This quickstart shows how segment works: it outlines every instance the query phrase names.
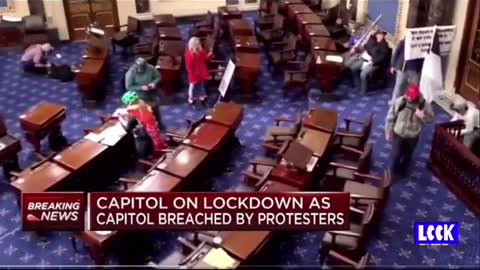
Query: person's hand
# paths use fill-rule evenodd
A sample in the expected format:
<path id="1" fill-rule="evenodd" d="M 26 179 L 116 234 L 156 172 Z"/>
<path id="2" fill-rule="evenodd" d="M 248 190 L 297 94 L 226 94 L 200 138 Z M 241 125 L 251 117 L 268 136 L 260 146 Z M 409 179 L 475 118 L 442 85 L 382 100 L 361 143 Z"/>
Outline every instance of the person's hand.
<path id="1" fill-rule="evenodd" d="M 213 54 L 214 53 L 210 50 L 208 53 L 208 57 L 211 57 Z"/>
<path id="2" fill-rule="evenodd" d="M 369 65 L 373 65 L 373 60 L 371 59 L 367 61 L 369 62 L 368 63 Z"/>
<path id="3" fill-rule="evenodd" d="M 390 73 L 393 74 L 395 73 L 395 68 L 391 67 L 393 68 L 390 68 Z"/>
<path id="4" fill-rule="evenodd" d="M 353 54 L 356 52 L 355 48 L 354 47 L 350 49 L 350 53 Z"/>
<path id="5" fill-rule="evenodd" d="M 385 138 L 387 142 L 390 142 L 392 138 L 391 134 L 387 132 L 385 134 Z"/>
<path id="6" fill-rule="evenodd" d="M 154 89 L 155 88 L 155 84 L 154 83 L 150 83 L 149 85 L 148 83 L 148 88 L 150 89 Z"/>
<path id="7" fill-rule="evenodd" d="M 415 114 L 418 118 L 423 119 L 425 115 L 423 110 L 421 110 L 417 108 L 415 112 Z"/>
<path id="8" fill-rule="evenodd" d="M 150 90 L 149 89 L 148 85 L 145 85 L 141 87 L 141 90 L 146 91 Z"/>

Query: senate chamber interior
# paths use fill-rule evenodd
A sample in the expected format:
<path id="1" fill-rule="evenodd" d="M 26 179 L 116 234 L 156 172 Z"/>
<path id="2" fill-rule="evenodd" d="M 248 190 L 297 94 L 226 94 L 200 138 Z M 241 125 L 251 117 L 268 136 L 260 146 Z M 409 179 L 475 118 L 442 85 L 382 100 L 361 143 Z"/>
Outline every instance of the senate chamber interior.
<path id="1" fill-rule="evenodd" d="M 142 266 L 156 268 L 313 267 L 317 268 L 426 267 L 480 267 L 480 9 L 480 0 L 133 0 L 0 0 L 0 171 L 0 267 Z M 89 192 L 349 192 L 350 222 L 348 231 L 94 231 L 87 227 L 82 231 L 27 231 L 22 229 L 21 194 L 64 191 Z M 455 245 L 418 245 L 417 222 L 457 223 L 458 234 Z"/>

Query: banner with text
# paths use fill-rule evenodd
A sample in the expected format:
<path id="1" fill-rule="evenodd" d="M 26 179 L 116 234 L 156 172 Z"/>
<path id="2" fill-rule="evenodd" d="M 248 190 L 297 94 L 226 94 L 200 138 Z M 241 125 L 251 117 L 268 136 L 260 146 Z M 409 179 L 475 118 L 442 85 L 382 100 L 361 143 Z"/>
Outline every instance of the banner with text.
<path id="1" fill-rule="evenodd" d="M 348 193 L 90 193 L 88 210 L 89 229 L 97 231 L 126 230 L 259 230 L 345 230 L 349 228 L 349 203 L 350 197 Z"/>
<path id="2" fill-rule="evenodd" d="M 440 48 L 440 56 L 447 55 L 450 51 L 451 47 L 455 34 L 456 26 L 437 26 L 435 27 L 431 27 L 417 28 L 407 29 L 405 39 L 405 60 L 419 59 L 424 58 L 428 55 L 433 39 L 436 30 L 439 36 Z"/>

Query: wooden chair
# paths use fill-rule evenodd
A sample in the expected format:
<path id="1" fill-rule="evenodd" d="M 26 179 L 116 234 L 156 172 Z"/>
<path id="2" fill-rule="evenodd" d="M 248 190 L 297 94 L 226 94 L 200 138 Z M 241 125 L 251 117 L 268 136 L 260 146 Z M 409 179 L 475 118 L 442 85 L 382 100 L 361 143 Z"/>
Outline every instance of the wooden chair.
<path id="1" fill-rule="evenodd" d="M 210 77 L 209 82 L 208 80 L 207 85 L 210 89 L 210 87 L 214 87 L 218 89 L 218 87 L 220 83 L 223 78 L 224 73 L 228 64 L 229 63 L 225 60 L 210 60 L 207 65 Z"/>
<path id="2" fill-rule="evenodd" d="M 159 56 L 158 45 L 158 40 L 154 39 L 151 43 L 138 43 L 133 46 L 133 52 L 136 57 L 141 57 L 145 59 L 148 63 L 154 66 L 157 64 L 158 56 Z"/>
<path id="3" fill-rule="evenodd" d="M 284 28 L 284 24 L 285 18 L 281 15 L 274 15 L 272 20 L 270 17 L 258 20 L 255 21 L 255 32 L 258 40 L 264 43 L 268 46 L 273 42 L 277 41 L 281 41 L 285 33 Z"/>
<path id="4" fill-rule="evenodd" d="M 296 138 L 301 128 L 302 124 L 302 117 L 300 113 L 299 113 L 296 120 L 280 118 L 275 119 L 275 126 L 268 129 L 263 139 L 263 146 L 268 154 L 277 153 L 284 147 L 285 147 L 285 143 Z M 291 123 L 294 125 L 290 127 L 281 126 L 281 123 Z"/>
<path id="5" fill-rule="evenodd" d="M 190 118 L 185 118 L 186 122 L 186 127 L 170 131 L 165 132 L 165 137 L 166 135 L 169 141 L 172 145 L 177 145 L 181 143 L 196 127 L 204 121 L 204 117 L 201 118 L 197 120 Z"/>
<path id="6" fill-rule="evenodd" d="M 308 54 L 303 61 L 291 61 L 287 62 L 287 67 L 284 73 L 283 95 L 286 97 L 288 91 L 299 89 L 308 94 L 308 86 L 309 74 L 312 63 L 312 58 L 311 54 Z"/>
<path id="7" fill-rule="evenodd" d="M 364 149 L 366 143 L 369 137 L 373 123 L 373 114 L 370 114 L 368 118 L 365 122 L 347 118 L 345 119 L 346 127 L 344 128 L 339 128 L 336 133 L 334 143 L 352 147 L 360 150 Z M 352 124 L 356 124 L 361 125 L 360 131 L 354 131 L 352 128 Z"/>
<path id="8" fill-rule="evenodd" d="M 211 31 L 213 30 L 215 21 L 215 17 L 212 13 L 211 11 L 208 11 L 204 18 L 200 21 L 195 23 L 194 26 L 197 30 L 208 29 Z"/>
<path id="9" fill-rule="evenodd" d="M 182 237 L 178 237 L 177 240 L 180 244 L 180 248 L 175 249 L 166 257 L 158 263 L 150 262 L 147 265 L 147 266 L 158 269 L 165 269 L 165 267 L 170 267 L 175 266 L 179 267 L 184 265 L 194 258 L 192 257 L 207 244 L 203 242 L 198 245 L 196 245 L 190 241 Z"/>
<path id="10" fill-rule="evenodd" d="M 270 175 L 274 167 L 277 165 L 278 161 L 277 159 L 265 157 L 258 157 L 251 161 L 250 160 L 250 164 L 247 168 L 243 173 L 245 178 L 245 182 L 249 185 L 254 186 L 258 190 L 265 182 Z"/>
<path id="11" fill-rule="evenodd" d="M 356 215 L 358 222 L 351 220 L 349 230 L 343 231 L 330 231 L 326 232 L 322 240 L 320 251 L 320 264 L 324 263 L 327 256 L 331 250 L 341 253 L 354 260 L 361 258 L 365 253 L 365 245 L 373 224 L 376 211 L 376 207 L 374 203 L 369 203 L 365 210 L 360 209 L 350 206 L 351 219 Z"/>
<path id="12" fill-rule="evenodd" d="M 116 50 L 117 45 L 125 49 L 131 49 L 139 40 L 138 35 L 140 31 L 140 24 L 139 20 L 133 17 L 129 16 L 127 20 L 127 25 L 121 25 L 113 35 L 111 39 L 112 46 L 114 53 Z M 126 27 L 126 30 L 122 31 L 121 29 Z"/>
<path id="13" fill-rule="evenodd" d="M 280 70 L 287 62 L 295 60 L 296 56 L 297 41 L 298 41 L 297 37 L 293 34 L 289 34 L 284 41 L 278 42 L 272 42 L 268 50 L 268 58 L 270 61 L 270 66 L 273 67 L 273 70 L 276 71 Z"/>
<path id="14" fill-rule="evenodd" d="M 331 250 L 330 250 L 327 255 L 322 266 L 322 269 L 343 268 L 342 269 L 350 268 L 357 269 L 366 269 L 367 265 L 370 258 L 370 255 L 367 253 L 361 257 L 357 262 L 357 260 L 353 260 L 350 258 L 335 251 Z"/>
<path id="15" fill-rule="evenodd" d="M 271 29 L 273 26 L 275 16 L 281 16 L 279 15 L 278 14 L 278 4 L 277 2 L 269 1 L 262 1 L 259 6 L 259 8 L 257 12 L 257 16 L 255 21 L 255 25 L 260 29 Z"/>
<path id="16" fill-rule="evenodd" d="M 389 196 L 390 191 L 392 183 L 391 175 L 390 170 L 386 169 L 383 177 L 373 175 L 357 173 L 354 174 L 354 180 L 345 182 L 343 189 L 344 192 L 349 192 L 351 195 L 351 204 L 355 207 L 362 207 L 372 202 L 373 202 L 377 205 L 378 209 L 383 209 L 386 202 Z"/>

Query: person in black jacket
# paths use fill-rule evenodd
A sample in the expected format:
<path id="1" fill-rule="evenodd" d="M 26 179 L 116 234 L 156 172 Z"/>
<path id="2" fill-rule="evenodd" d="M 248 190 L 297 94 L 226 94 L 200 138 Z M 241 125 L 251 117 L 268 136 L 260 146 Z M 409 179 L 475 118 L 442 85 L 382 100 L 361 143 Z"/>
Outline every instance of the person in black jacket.
<path id="1" fill-rule="evenodd" d="M 137 154 L 137 158 L 142 159 L 147 159 L 151 157 L 153 153 L 153 149 L 154 147 L 153 142 L 149 135 L 146 131 L 138 122 L 135 118 L 129 117 L 127 122 L 124 127 L 127 132 L 132 132 L 134 136 L 135 145 Z"/>
<path id="2" fill-rule="evenodd" d="M 386 32 L 379 30 L 377 30 L 369 39 L 364 47 L 364 52 L 357 59 L 353 60 L 349 63 L 347 67 L 349 68 L 353 75 L 354 82 L 356 87 L 360 86 L 360 90 L 362 94 L 366 94 L 368 83 L 368 79 L 377 69 L 386 64 L 386 61 L 388 61 L 390 49 L 385 39 Z"/>
<path id="3" fill-rule="evenodd" d="M 391 67 L 390 71 L 392 74 L 396 74 L 396 77 L 394 89 L 392 93 L 392 97 L 389 103 L 390 105 L 394 103 L 396 99 L 404 94 L 406 90 L 408 83 L 419 85 L 420 81 L 420 75 L 423 63 L 423 59 L 417 59 L 405 61 L 405 40 L 401 40 L 397 46 L 392 56 L 391 63 Z"/>

